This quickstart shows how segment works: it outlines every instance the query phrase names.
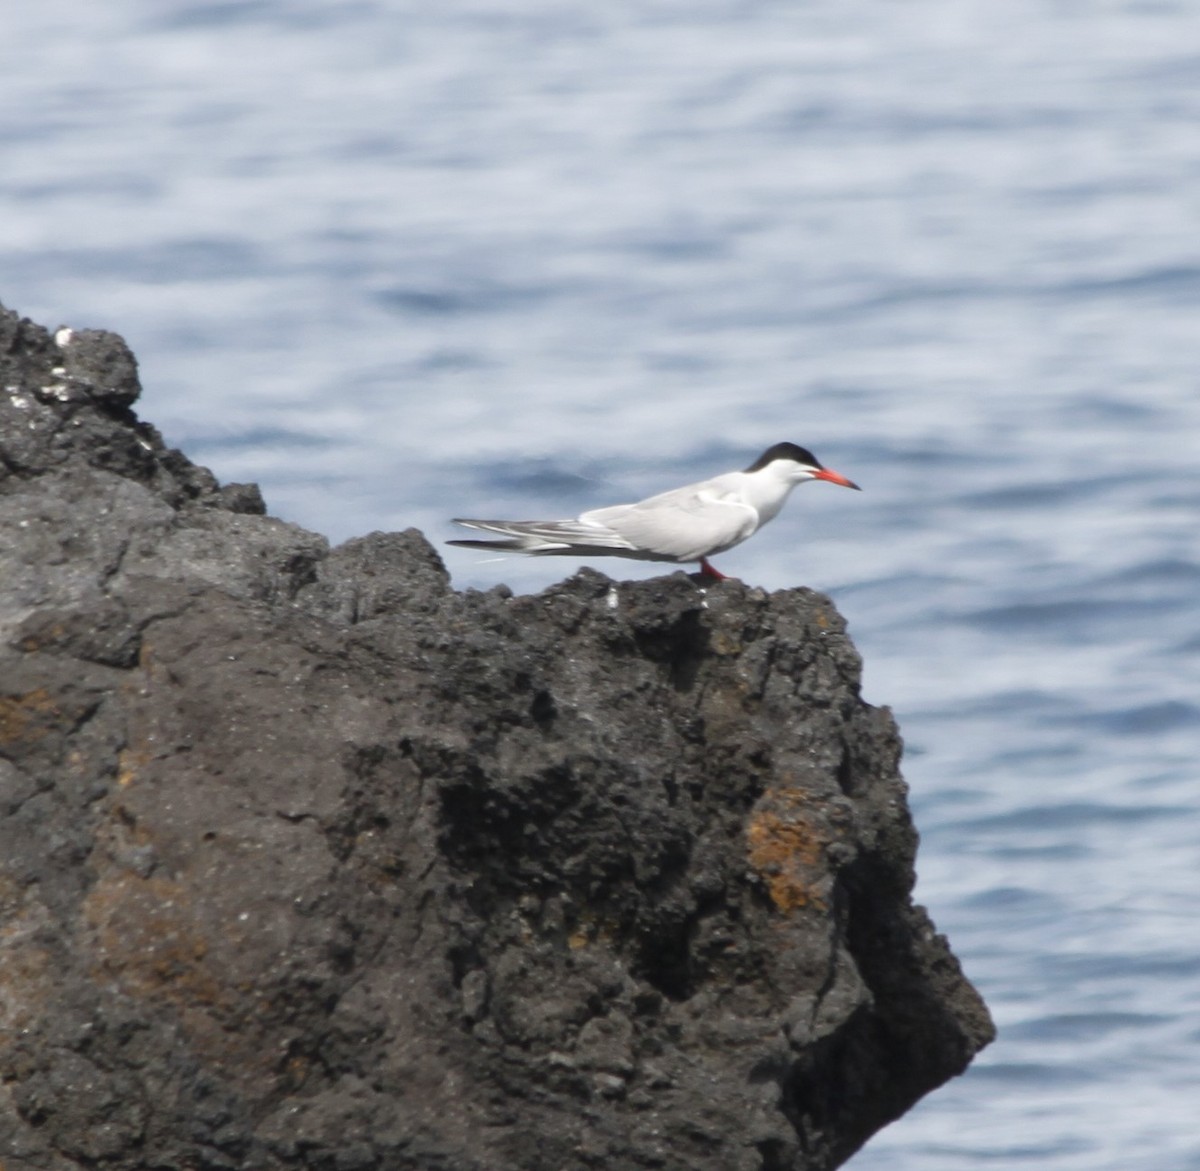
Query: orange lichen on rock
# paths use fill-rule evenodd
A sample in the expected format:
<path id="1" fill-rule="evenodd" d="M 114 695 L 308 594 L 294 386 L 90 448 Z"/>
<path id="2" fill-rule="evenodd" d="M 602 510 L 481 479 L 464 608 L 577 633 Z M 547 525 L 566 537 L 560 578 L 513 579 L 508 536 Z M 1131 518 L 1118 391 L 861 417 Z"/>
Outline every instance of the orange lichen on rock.
<path id="1" fill-rule="evenodd" d="M 128 787 L 137 776 L 140 771 L 152 758 L 152 754 L 146 749 L 135 749 L 125 748 L 119 754 L 118 761 L 117 782 L 119 787 L 124 788 Z"/>
<path id="2" fill-rule="evenodd" d="M 597 943 L 604 945 L 610 944 L 618 935 L 618 928 L 616 922 L 605 917 L 597 917 L 589 913 L 585 912 L 567 936 L 566 940 L 568 948 L 572 951 L 577 951 Z"/>
<path id="3" fill-rule="evenodd" d="M 39 688 L 22 695 L 0 696 L 0 745 L 15 747 L 32 743 L 42 738 L 48 730 L 46 726 L 58 716 L 59 712 L 52 697 L 45 688 Z"/>
<path id="4" fill-rule="evenodd" d="M 42 649 L 46 644 L 52 644 L 65 636 L 67 626 L 62 622 L 56 622 L 44 630 L 34 634 L 29 634 L 22 638 L 19 644 L 21 650 L 26 653 L 35 653 Z M 3 1167 L 0 1163 L 0 1171 L 3 1171 Z"/>
<path id="5" fill-rule="evenodd" d="M 766 885 L 773 903 L 780 911 L 789 912 L 810 906 L 822 910 L 827 909 L 826 894 L 830 880 L 824 851 L 829 839 L 803 808 L 805 794 L 792 790 L 768 790 L 758 802 L 747 827 L 748 853 L 750 865 Z"/>
<path id="6" fill-rule="evenodd" d="M 228 1063 L 248 1080 L 276 1075 L 277 1054 L 262 1042 L 262 1017 L 274 1010 L 269 998 L 255 996 L 256 988 L 233 971 L 228 963 L 229 941 L 214 933 L 204 905 L 204 892 L 191 884 L 153 876 L 143 878 L 129 871 L 102 875 L 83 903 L 84 920 L 94 936 L 92 979 L 101 986 L 117 983 L 124 994 L 170 1012 L 193 1053 L 206 1060 Z"/>
<path id="7" fill-rule="evenodd" d="M 129 873 L 106 875 L 94 886 L 83 904 L 87 920 L 97 934 L 98 953 L 108 974 L 118 977 L 130 993 L 160 994 L 189 1003 L 212 1004 L 220 998 L 219 984 L 201 964 L 209 948 L 190 905 L 192 892 L 179 883 L 153 877 L 144 879 Z"/>

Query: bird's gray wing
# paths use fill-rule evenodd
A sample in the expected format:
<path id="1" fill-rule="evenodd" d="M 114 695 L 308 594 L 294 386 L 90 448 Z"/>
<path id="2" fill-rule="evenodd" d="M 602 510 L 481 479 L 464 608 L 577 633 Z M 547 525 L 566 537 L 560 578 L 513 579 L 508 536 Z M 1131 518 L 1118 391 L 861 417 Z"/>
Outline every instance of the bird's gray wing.
<path id="1" fill-rule="evenodd" d="M 623 551 L 634 549 L 628 540 L 601 524 L 587 522 L 582 518 L 575 520 L 535 521 L 510 521 L 455 518 L 454 523 L 473 529 L 500 534 L 509 539 L 505 541 L 473 542 L 450 542 L 451 544 L 470 545 L 534 553 L 541 552 L 568 551 L 577 547 Z"/>
<path id="2" fill-rule="evenodd" d="M 754 532 L 758 523 L 758 513 L 714 480 L 660 494 L 633 505 L 622 505 L 590 511 L 581 515 L 580 521 L 601 525 L 628 541 L 632 547 L 681 561 L 695 561 L 736 545 Z"/>

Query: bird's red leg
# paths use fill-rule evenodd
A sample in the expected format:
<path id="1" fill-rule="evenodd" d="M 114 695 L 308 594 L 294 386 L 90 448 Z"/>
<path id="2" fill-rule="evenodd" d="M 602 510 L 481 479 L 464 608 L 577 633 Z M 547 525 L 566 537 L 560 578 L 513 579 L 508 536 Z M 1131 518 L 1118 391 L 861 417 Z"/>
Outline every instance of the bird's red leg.
<path id="1" fill-rule="evenodd" d="M 708 562 L 707 558 L 700 558 L 700 573 L 704 576 L 709 577 L 718 581 L 729 580 L 729 576 L 719 571 Z"/>

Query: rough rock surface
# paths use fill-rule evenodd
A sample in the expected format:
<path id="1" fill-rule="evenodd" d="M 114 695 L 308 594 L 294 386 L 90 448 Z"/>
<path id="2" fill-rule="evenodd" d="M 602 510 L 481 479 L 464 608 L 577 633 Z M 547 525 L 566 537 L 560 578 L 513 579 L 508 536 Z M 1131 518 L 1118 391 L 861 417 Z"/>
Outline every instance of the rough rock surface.
<path id="1" fill-rule="evenodd" d="M 439 558 L 419 533 L 373 534 L 331 550 L 322 538 L 266 516 L 254 487 L 220 486 L 131 414 L 138 387 L 134 358 L 116 335 L 86 331 L 56 335 L 4 311 L 0 328 L 0 1165 L 16 1169 L 310 1169 L 778 1171 L 834 1167 L 925 1093 L 963 1069 L 993 1032 L 986 1009 L 911 893 L 916 840 L 897 767 L 901 746 L 890 714 L 859 699 L 859 660 L 829 599 L 802 588 L 769 595 L 730 581 L 703 594 L 685 573 L 621 585 L 587 569 L 539 596 L 452 591 Z"/>

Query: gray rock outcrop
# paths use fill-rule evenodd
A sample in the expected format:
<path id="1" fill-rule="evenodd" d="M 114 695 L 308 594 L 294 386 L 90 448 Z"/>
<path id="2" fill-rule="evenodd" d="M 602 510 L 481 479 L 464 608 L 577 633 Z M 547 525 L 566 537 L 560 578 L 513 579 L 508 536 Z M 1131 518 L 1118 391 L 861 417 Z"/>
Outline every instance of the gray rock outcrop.
<path id="1" fill-rule="evenodd" d="M 794 1171 L 833 1168 L 924 1094 L 961 1071 L 993 1034 L 986 1009 L 911 893 L 916 839 L 898 770 L 900 743 L 891 715 L 859 698 L 859 659 L 830 600 L 806 589 L 767 594 L 732 581 L 702 593 L 685 573 L 622 584 L 587 569 L 538 596 L 453 591 L 438 556 L 419 533 L 373 534 L 331 550 L 322 538 L 267 516 L 253 486 L 221 486 L 135 418 L 136 362 L 115 334 L 49 331 L 0 311 L 0 1162 L 6 1171 L 265 1169 L 472 1171 Z"/>

